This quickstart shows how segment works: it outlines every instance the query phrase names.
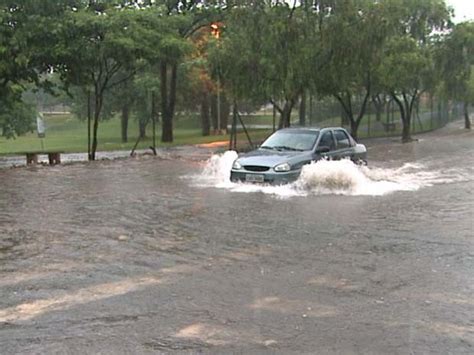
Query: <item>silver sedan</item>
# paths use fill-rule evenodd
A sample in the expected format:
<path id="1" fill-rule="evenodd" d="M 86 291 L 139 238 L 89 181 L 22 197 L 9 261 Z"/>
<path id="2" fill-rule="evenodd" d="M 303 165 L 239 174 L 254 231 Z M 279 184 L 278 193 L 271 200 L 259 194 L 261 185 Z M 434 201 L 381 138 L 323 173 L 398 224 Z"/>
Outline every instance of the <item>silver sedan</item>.
<path id="1" fill-rule="evenodd" d="M 245 182 L 279 184 L 288 183 L 296 180 L 299 176 L 304 165 L 322 159 L 334 160 L 347 158 L 358 164 L 365 164 L 367 151 L 365 146 L 357 143 L 344 128 L 335 127 L 331 128 L 291 128 L 279 130 L 266 139 L 258 149 L 241 155 L 234 161 L 231 171 L 231 181 L 236 182 L 240 181 Z"/>

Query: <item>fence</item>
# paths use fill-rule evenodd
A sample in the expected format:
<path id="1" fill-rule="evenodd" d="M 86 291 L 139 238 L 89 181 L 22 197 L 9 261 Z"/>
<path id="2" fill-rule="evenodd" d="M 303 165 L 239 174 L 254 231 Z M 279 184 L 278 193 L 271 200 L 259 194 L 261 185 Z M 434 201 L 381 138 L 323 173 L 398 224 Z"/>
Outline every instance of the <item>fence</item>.
<path id="1" fill-rule="evenodd" d="M 461 104 L 449 102 L 431 97 L 424 96 L 414 108 L 412 116 L 412 133 L 418 133 L 427 132 L 444 126 L 449 122 L 461 118 L 462 112 Z M 378 106 L 372 102 L 368 104 L 366 112 L 360 124 L 358 132 L 360 138 L 373 137 L 380 137 L 397 136 L 401 135 L 402 123 L 400 112 L 396 103 L 393 100 L 387 101 Z M 305 125 L 322 127 L 335 126 L 342 126 L 350 129 L 349 122 L 339 103 L 333 100 L 316 101 L 310 100 L 309 108 Z M 360 103 L 354 104 L 354 112 L 360 109 Z M 300 123 L 298 116 L 292 122 Z"/>

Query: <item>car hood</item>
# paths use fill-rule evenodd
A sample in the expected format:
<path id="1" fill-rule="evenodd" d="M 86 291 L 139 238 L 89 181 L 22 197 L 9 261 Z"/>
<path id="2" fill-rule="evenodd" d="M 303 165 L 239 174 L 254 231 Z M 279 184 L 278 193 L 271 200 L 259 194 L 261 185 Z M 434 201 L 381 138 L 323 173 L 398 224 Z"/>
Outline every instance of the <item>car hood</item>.
<path id="1" fill-rule="evenodd" d="M 240 164 L 244 166 L 247 165 L 273 167 L 279 164 L 287 162 L 293 166 L 297 166 L 304 162 L 311 160 L 312 155 L 310 151 L 299 152 L 291 151 L 279 151 L 263 149 L 258 149 L 239 156 L 238 160 Z"/>

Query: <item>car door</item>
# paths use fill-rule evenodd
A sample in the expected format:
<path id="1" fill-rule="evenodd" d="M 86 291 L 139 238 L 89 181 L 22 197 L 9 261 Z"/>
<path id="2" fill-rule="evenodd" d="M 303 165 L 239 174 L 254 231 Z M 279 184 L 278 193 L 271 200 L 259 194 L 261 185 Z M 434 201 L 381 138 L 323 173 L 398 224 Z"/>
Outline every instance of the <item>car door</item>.
<path id="1" fill-rule="evenodd" d="M 333 154 L 334 155 L 333 159 L 340 159 L 347 158 L 351 157 L 353 150 L 352 146 L 351 141 L 346 131 L 341 129 L 335 129 L 333 132 L 335 141 L 336 143 L 336 148 Z"/>
<path id="2" fill-rule="evenodd" d="M 323 157 L 327 158 L 331 160 L 335 158 L 336 146 L 335 139 L 334 141 L 334 136 L 331 130 L 326 130 L 328 131 L 323 132 L 316 147 L 315 152 L 315 158 L 318 159 L 321 157 Z M 328 149 L 323 152 L 319 152 L 319 150 L 324 147 Z"/>

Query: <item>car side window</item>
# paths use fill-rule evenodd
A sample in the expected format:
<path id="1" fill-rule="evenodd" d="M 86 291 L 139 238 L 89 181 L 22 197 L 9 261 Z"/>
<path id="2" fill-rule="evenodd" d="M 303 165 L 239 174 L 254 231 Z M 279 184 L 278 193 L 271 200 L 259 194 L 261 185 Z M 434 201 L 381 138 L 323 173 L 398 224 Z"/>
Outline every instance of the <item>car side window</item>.
<path id="1" fill-rule="evenodd" d="M 336 143 L 337 141 L 337 147 L 338 149 L 342 149 L 351 147 L 351 142 L 348 136 L 345 131 L 339 130 L 337 130 L 333 133 L 335 133 Z"/>
<path id="2" fill-rule="evenodd" d="M 335 148 L 334 140 L 333 137 L 332 132 L 328 131 L 322 135 L 318 145 L 319 147 L 323 147 L 324 146 L 329 147 L 330 150 L 334 150 Z"/>

